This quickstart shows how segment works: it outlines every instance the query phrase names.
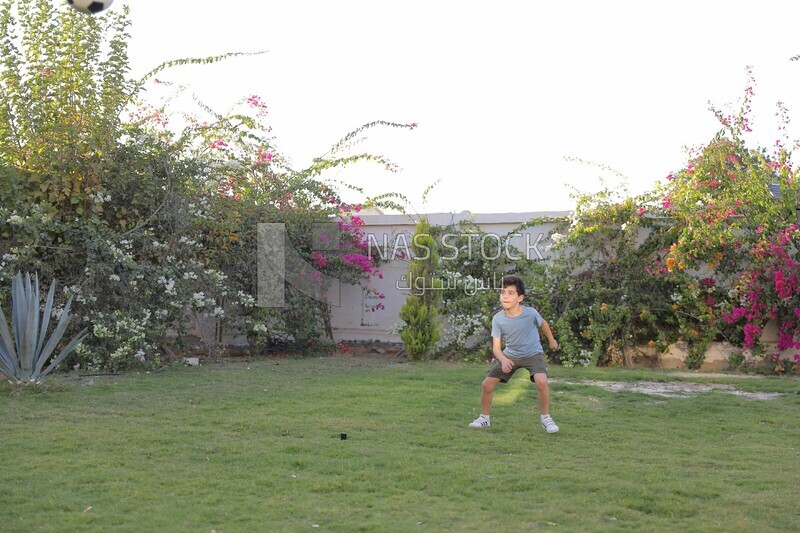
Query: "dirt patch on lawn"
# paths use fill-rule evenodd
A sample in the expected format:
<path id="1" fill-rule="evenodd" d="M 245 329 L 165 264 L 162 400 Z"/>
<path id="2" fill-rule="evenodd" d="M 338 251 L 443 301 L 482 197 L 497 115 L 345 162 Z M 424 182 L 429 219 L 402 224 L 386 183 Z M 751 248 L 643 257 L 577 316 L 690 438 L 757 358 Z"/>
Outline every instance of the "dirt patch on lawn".
<path id="1" fill-rule="evenodd" d="M 635 392 L 654 396 L 674 398 L 690 397 L 702 393 L 718 391 L 757 400 L 771 400 L 781 397 L 783 393 L 759 392 L 747 392 L 737 390 L 734 386 L 726 384 L 683 382 L 648 382 L 644 381 L 630 382 L 586 381 L 572 384 L 583 384 L 597 386 L 616 392 Z"/>
<path id="2" fill-rule="evenodd" d="M 765 376 L 752 374 L 731 374 L 707 372 L 676 372 L 672 374 L 676 377 L 691 378 L 725 378 L 748 379 L 763 379 Z"/>

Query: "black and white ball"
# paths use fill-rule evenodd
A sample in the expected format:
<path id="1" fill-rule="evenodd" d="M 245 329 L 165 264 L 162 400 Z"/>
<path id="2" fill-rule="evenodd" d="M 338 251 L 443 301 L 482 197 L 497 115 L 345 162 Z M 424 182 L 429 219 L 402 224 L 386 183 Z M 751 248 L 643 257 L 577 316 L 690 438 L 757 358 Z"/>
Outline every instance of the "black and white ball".
<path id="1" fill-rule="evenodd" d="M 110 7 L 114 0 L 66 0 L 67 4 L 68 4 L 75 9 L 83 13 L 92 14 L 100 13 Z"/>

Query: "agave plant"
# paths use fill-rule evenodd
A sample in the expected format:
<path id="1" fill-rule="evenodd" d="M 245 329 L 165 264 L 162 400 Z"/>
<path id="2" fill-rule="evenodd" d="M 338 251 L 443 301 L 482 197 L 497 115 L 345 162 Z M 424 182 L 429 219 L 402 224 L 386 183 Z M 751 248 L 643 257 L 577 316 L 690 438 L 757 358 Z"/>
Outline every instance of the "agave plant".
<path id="1" fill-rule="evenodd" d="M 42 378 L 55 368 L 86 336 L 87 329 L 83 330 L 56 355 L 50 359 L 61 339 L 70 321 L 69 312 L 73 298 L 68 299 L 57 325 L 47 341 L 46 336 L 52 310 L 55 290 L 55 280 L 51 284 L 44 309 L 40 319 L 40 299 L 38 273 L 32 285 L 30 274 L 26 273 L 24 281 L 19 271 L 12 281 L 12 316 L 13 338 L 3 311 L 0 307 L 0 373 L 5 374 L 13 384 L 40 383 Z M 45 368 L 49 358 L 49 365 Z"/>

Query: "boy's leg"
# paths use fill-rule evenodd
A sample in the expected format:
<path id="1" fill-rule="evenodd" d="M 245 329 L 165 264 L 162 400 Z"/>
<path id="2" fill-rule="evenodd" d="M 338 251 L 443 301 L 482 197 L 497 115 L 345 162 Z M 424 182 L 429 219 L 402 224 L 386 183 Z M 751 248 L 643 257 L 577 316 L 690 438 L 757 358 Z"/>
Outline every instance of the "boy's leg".
<path id="1" fill-rule="evenodd" d="M 482 383 L 481 390 L 481 414 L 486 415 L 490 415 L 493 395 L 493 390 L 500 381 L 500 378 L 492 377 L 486 377 Z"/>
<path id="2" fill-rule="evenodd" d="M 493 390 L 499 381 L 500 383 L 500 378 L 492 377 L 486 377 L 482 383 L 481 390 L 481 415 L 469 425 L 470 427 L 483 428 L 490 427 L 490 413 L 492 400 Z"/>
<path id="3" fill-rule="evenodd" d="M 538 372 L 532 376 L 537 387 L 540 412 L 541 424 L 547 433 L 555 433 L 559 431 L 559 427 L 555 423 L 549 413 L 549 384 L 547 374 Z"/>
<path id="4" fill-rule="evenodd" d="M 534 376 L 534 381 L 537 387 L 539 407 L 541 416 L 549 414 L 549 384 L 547 374 L 541 373 L 536 373 Z"/>

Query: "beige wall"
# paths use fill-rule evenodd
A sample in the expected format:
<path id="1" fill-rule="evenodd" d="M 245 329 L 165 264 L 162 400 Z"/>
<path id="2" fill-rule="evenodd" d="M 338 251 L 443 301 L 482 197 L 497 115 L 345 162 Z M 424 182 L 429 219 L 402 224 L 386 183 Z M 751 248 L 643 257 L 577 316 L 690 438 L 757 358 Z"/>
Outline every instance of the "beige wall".
<path id="1" fill-rule="evenodd" d="M 373 278 L 370 284 L 351 285 L 341 284 L 340 305 L 332 308 L 332 322 L 335 341 L 366 341 L 401 342 L 398 335 L 390 333 L 392 326 L 400 322 L 399 313 L 409 291 L 401 289 L 406 283 L 400 278 L 407 274 L 410 264 L 408 259 L 401 259 L 391 252 L 404 250 L 404 243 L 410 244 L 418 218 L 404 215 L 363 215 L 364 224 L 362 228 L 370 239 L 371 246 L 378 245 L 384 252 L 384 244 L 388 244 L 385 257 L 394 259 L 380 267 L 383 279 Z M 441 213 L 424 215 L 432 225 L 445 226 L 467 220 L 476 224 L 485 232 L 502 237 L 528 221 L 542 217 L 555 217 L 568 216 L 568 211 L 554 212 L 506 213 L 498 214 L 474 214 L 467 212 L 452 214 Z M 537 251 L 547 260 L 549 246 L 553 243 L 546 239 L 554 224 L 543 224 L 523 230 L 512 242 L 520 252 L 532 259 L 538 258 Z M 369 309 L 380 302 L 384 304 L 384 309 L 373 312 Z M 381 300 L 375 297 L 376 291 L 386 296 Z M 440 250 L 441 255 L 448 256 L 448 250 Z M 480 253 L 480 244 L 476 242 L 476 253 Z M 401 234 L 405 235 L 405 241 L 397 236 Z M 537 241 L 541 233 L 541 240 Z"/>

